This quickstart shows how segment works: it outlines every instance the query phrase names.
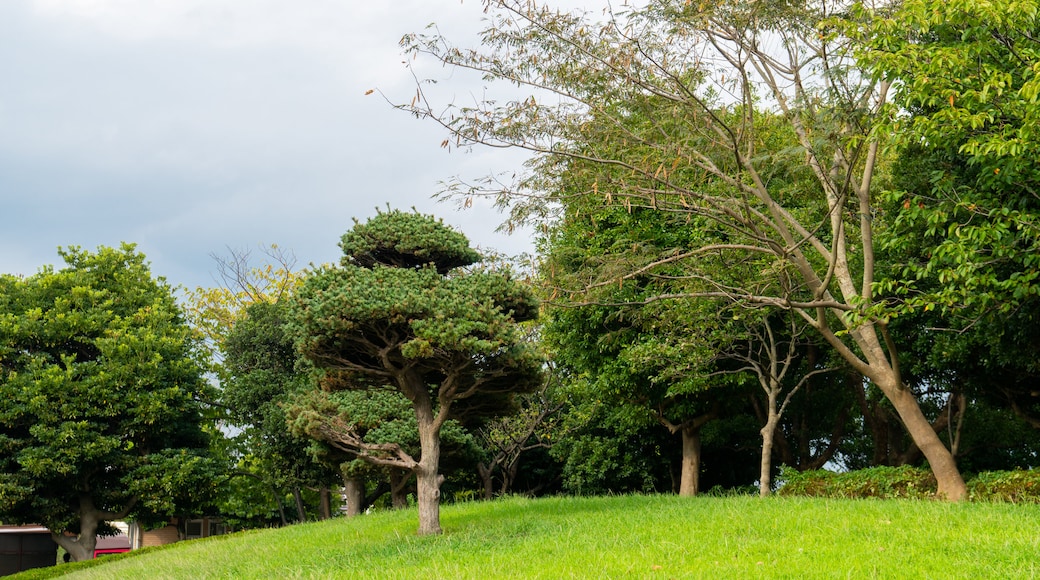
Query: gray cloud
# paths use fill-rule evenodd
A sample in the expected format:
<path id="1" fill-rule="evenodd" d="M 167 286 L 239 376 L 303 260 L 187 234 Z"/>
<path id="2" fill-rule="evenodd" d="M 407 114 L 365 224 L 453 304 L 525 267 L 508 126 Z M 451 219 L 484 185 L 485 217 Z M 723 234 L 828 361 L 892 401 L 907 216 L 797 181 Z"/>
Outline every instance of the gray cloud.
<path id="1" fill-rule="evenodd" d="M 458 214 L 453 206 L 431 202 L 439 181 L 458 174 L 474 177 L 517 166 L 523 157 L 514 154 L 449 154 L 437 146 L 445 136 L 434 127 L 394 110 L 377 95 L 364 96 L 373 87 L 402 102 L 413 90 L 411 76 L 402 64 L 397 39 L 434 21 L 455 37 L 475 39 L 481 25 L 479 1 L 460 5 L 457 0 L 369 3 L 326 0 L 159 0 L 147 3 L 127 0 L 58 1 L 6 0 L 0 3 L 0 219 L 0 272 L 30 274 L 43 264 L 57 263 L 56 246 L 75 245 L 90 248 L 134 241 L 148 256 L 156 273 L 187 287 L 212 284 L 210 254 L 274 243 L 293 250 L 303 263 L 337 260 L 336 242 L 354 217 L 367 218 L 377 206 L 412 207 L 444 217 L 478 244 L 514 253 L 531 249 L 527 238 L 493 233 L 501 217 L 485 206 Z"/>

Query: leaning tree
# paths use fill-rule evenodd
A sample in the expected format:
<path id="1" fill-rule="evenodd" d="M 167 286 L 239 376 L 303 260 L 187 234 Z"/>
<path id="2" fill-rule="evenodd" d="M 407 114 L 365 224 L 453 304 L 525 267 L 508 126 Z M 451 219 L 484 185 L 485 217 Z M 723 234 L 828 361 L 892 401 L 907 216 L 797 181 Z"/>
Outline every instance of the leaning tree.
<path id="1" fill-rule="evenodd" d="M 890 81 L 866 74 L 857 60 L 860 28 L 848 22 L 850 15 L 870 19 L 870 11 L 849 12 L 853 3 L 651 0 L 599 19 L 565 13 L 528 0 L 488 0 L 489 23 L 480 50 L 462 49 L 438 34 L 406 36 L 402 42 L 409 53 L 428 55 L 447 66 L 478 71 L 487 82 L 497 80 L 532 91 L 528 97 L 485 100 L 459 106 L 435 102 L 429 85 L 420 83 L 417 96 L 401 108 L 439 123 L 452 135 L 449 144 L 521 148 L 536 154 L 530 173 L 518 173 L 518 181 L 498 180 L 449 188 L 448 194 L 496 196 L 518 220 L 553 221 L 553 209 L 577 195 L 597 203 L 662 212 L 713 225 L 714 235 L 635 265 L 625 255 L 573 290 L 581 292 L 648 276 L 681 274 L 690 284 L 684 295 L 731 301 L 745 306 L 787 309 L 799 316 L 846 362 L 885 394 L 937 477 L 940 494 L 957 501 L 968 492 L 953 457 L 921 409 L 919 396 L 901 377 L 900 353 L 889 331 L 892 301 L 878 291 L 875 235 L 882 216 L 875 212 L 883 142 L 874 129 L 888 98 Z M 719 255 L 735 263 L 755 261 L 759 275 L 736 284 L 703 267 Z M 577 192 L 559 188 L 562 175 L 584 170 L 586 189 Z M 793 282 L 779 289 L 770 283 L 781 272 Z"/>
<path id="2" fill-rule="evenodd" d="M 293 327 L 300 353 L 318 370 L 323 390 L 396 390 L 409 400 L 417 420 L 420 449 L 417 459 L 396 443 L 371 443 L 349 430 L 333 434 L 339 444 L 374 463 L 408 469 L 416 474 L 420 535 L 441 533 L 439 518 L 441 431 L 448 419 L 479 415 L 496 415 L 512 410 L 512 394 L 534 390 L 541 382 L 542 363 L 535 349 L 525 338 L 518 323 L 536 318 L 538 307 L 529 289 L 504 272 L 470 267 L 482 260 L 465 237 L 431 216 L 394 210 L 379 213 L 364 223 L 358 223 L 343 236 L 340 246 L 345 254 L 339 266 L 321 267 L 307 277 L 294 299 Z"/>

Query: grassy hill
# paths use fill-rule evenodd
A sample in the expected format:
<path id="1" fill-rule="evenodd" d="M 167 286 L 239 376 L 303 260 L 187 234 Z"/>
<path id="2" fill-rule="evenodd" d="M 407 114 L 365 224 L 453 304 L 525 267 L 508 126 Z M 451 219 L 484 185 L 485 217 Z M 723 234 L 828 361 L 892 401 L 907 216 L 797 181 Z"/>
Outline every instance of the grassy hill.
<path id="1" fill-rule="evenodd" d="M 438 537 L 417 537 L 414 509 L 191 541 L 86 565 L 69 565 L 47 570 L 71 572 L 71 578 L 474 578 L 713 578 L 1040 578 L 1040 506 L 978 503 L 962 504 L 906 500 L 761 499 L 748 497 L 683 499 L 673 496 L 628 496 L 589 498 L 512 499 L 445 506 L 441 516 L 446 533 Z M 31 572 L 13 578 L 40 577 Z"/>

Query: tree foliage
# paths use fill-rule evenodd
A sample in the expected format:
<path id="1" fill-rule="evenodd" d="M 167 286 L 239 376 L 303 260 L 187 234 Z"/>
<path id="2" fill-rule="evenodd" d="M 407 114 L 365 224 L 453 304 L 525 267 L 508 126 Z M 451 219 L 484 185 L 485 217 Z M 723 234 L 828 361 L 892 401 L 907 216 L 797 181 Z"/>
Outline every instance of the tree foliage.
<path id="1" fill-rule="evenodd" d="M 129 244 L 117 249 L 100 247 L 95 254 L 74 247 L 59 251 L 67 266 L 59 271 L 49 266 L 26 278 L 0 276 L 0 417 L 0 517 L 6 523 L 40 523 L 51 529 L 53 538 L 78 561 L 92 556 L 96 533 L 107 533 L 106 522 L 130 516 L 146 524 L 160 522 L 181 510 L 198 509 L 213 490 L 213 468 L 207 458 L 199 399 L 208 395 L 200 364 L 198 347 L 165 281 L 152 277 L 144 257 Z"/>
<path id="2" fill-rule="evenodd" d="M 1040 46 L 1035 38 L 1040 25 L 1036 3 L 1002 0 L 994 2 L 909 0 L 892 9 L 871 12 L 863 8 L 863 61 L 874 75 L 894 83 L 895 94 L 886 124 L 879 126 L 904 158 L 911 187 L 890 192 L 899 233 L 891 242 L 898 247 L 910 244 L 925 249 L 888 283 L 902 292 L 910 306 L 981 310 L 995 308 L 1007 312 L 1040 293 L 1038 258 L 1040 251 L 1040 176 L 1035 160 L 1040 152 L 1040 101 Z"/>
<path id="3" fill-rule="evenodd" d="M 900 376 L 900 355 L 886 328 L 892 314 L 885 296 L 877 293 L 876 176 L 882 149 L 875 123 L 887 103 L 890 82 L 863 73 L 857 60 L 858 37 L 849 33 L 850 3 L 735 2 L 697 3 L 674 0 L 654 0 L 596 20 L 533 3 L 504 0 L 487 3 L 490 15 L 481 50 L 463 50 L 439 35 L 409 35 L 402 41 L 408 51 L 532 90 L 531 97 L 506 101 L 489 98 L 470 106 L 432 104 L 420 85 L 418 99 L 400 107 L 441 124 L 459 144 L 521 147 L 536 154 L 532 170 L 511 183 L 488 182 L 473 188 L 461 184 L 448 194 L 491 195 L 513 210 L 513 219 L 552 220 L 560 204 L 578 195 L 593 203 L 669 213 L 710 225 L 697 243 L 637 264 L 623 258 L 571 290 L 583 292 L 681 266 L 689 283 L 683 295 L 792 310 L 852 367 L 884 392 L 935 472 L 941 493 L 952 499 L 965 499 L 967 491 L 954 460 Z M 731 281 L 718 263 L 754 264 L 757 275 Z M 560 183 L 575 160 L 587 171 L 578 192 Z"/>
<path id="4" fill-rule="evenodd" d="M 356 225 L 342 237 L 344 256 L 339 267 L 322 267 L 306 278 L 294 301 L 293 325 L 299 351 L 320 373 L 321 387 L 329 391 L 387 389 L 399 392 L 410 402 L 416 418 L 421 449 L 417 459 L 399 445 L 368 444 L 359 433 L 346 431 L 341 439 L 352 438 L 352 448 L 372 462 L 407 469 L 416 473 L 421 534 L 439 533 L 440 433 L 448 419 L 479 415 L 492 416 L 510 411 L 512 394 L 534 389 L 540 383 L 541 363 L 536 351 L 523 337 L 517 323 L 535 318 L 538 307 L 530 291 L 506 272 L 466 267 L 480 259 L 463 236 L 429 216 L 390 210 Z"/>

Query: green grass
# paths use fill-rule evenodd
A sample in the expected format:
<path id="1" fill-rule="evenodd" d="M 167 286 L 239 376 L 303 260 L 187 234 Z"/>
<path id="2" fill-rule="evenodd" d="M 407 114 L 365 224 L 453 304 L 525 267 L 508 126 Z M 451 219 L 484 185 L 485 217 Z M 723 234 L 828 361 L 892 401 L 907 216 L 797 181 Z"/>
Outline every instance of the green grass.
<path id="1" fill-rule="evenodd" d="M 442 511 L 443 536 L 417 537 L 414 509 L 187 542 L 157 550 L 147 550 L 82 569 L 68 565 L 72 578 L 432 578 L 440 579 L 535 578 L 899 578 L 1040 578 L 1040 506 L 980 503 L 953 504 L 910 500 L 830 500 L 795 498 L 705 497 L 686 499 L 670 496 L 628 496 L 593 498 L 512 499 L 445 506 Z"/>

